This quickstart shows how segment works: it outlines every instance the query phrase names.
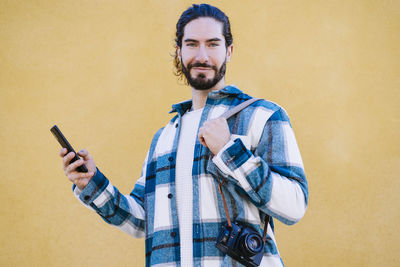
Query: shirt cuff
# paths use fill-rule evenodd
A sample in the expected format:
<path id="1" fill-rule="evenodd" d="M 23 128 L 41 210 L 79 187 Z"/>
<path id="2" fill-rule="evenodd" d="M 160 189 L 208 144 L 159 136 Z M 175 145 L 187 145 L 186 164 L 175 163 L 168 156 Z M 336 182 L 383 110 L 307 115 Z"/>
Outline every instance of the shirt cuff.
<path id="1" fill-rule="evenodd" d="M 251 152 L 247 149 L 240 138 L 236 138 L 235 140 L 231 140 L 221 149 L 217 155 L 213 157 L 213 161 L 216 166 L 223 172 L 228 175 L 233 176 L 233 172 L 242 165 L 252 156 Z"/>
<path id="2" fill-rule="evenodd" d="M 82 190 L 80 189 L 74 184 L 73 187 L 73 192 L 75 196 L 79 198 L 80 193 L 81 195 Z"/>
<path id="3" fill-rule="evenodd" d="M 81 201 L 87 205 L 89 205 L 104 191 L 107 186 L 109 182 L 107 178 L 97 169 L 95 174 L 91 179 L 84 189 L 82 190 L 77 187 L 74 188 L 74 194 L 78 196 Z"/>

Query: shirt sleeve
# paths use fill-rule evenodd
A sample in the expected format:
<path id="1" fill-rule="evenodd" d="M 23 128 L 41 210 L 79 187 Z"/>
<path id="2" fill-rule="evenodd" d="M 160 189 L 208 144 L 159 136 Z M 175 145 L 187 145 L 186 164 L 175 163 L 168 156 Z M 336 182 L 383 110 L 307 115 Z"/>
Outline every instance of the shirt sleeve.
<path id="1" fill-rule="evenodd" d="M 255 149 L 245 145 L 240 137 L 229 141 L 219 153 L 213 157 L 213 162 L 218 168 L 223 175 L 233 178 L 237 184 L 249 197 L 249 198 L 261 211 L 274 217 L 286 224 L 293 224 L 299 221 L 303 217 L 307 207 L 308 201 L 308 187 L 304 171 L 303 164 L 295 137 L 287 115 L 283 109 L 279 109 L 272 114 L 266 122 L 259 142 Z"/>
<path id="2" fill-rule="evenodd" d="M 131 193 L 128 195 L 121 194 L 117 188 L 113 186 L 103 173 L 98 169 L 86 187 L 82 190 L 74 186 L 73 190 L 75 195 L 81 203 L 90 209 L 95 211 L 108 223 L 137 238 L 144 237 L 145 216 L 144 201 L 145 172 L 146 174 L 147 156 L 143 165 L 142 174 Z"/>

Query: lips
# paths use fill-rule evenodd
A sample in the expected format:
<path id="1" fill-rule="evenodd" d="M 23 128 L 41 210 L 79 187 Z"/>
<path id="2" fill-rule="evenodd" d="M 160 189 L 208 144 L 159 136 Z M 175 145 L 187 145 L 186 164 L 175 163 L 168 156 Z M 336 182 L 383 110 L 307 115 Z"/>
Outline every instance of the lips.
<path id="1" fill-rule="evenodd" d="M 203 71 L 212 70 L 212 68 L 200 67 L 193 67 L 194 70 Z"/>

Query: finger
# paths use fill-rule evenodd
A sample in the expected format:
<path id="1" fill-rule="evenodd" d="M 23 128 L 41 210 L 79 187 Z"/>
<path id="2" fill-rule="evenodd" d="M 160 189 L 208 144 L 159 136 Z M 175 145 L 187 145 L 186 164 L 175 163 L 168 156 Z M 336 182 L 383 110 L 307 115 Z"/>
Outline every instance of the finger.
<path id="1" fill-rule="evenodd" d="M 64 157 L 67 153 L 67 149 L 66 148 L 62 148 L 59 153 L 60 157 Z"/>
<path id="2" fill-rule="evenodd" d="M 84 160 L 82 159 L 80 159 L 68 165 L 65 171 L 66 171 L 67 175 L 68 174 L 74 171 L 78 167 L 84 164 Z"/>
<path id="3" fill-rule="evenodd" d="M 199 134 L 198 137 L 200 142 L 203 146 L 207 147 L 207 145 L 204 138 L 202 134 Z"/>
<path id="4" fill-rule="evenodd" d="M 218 119 L 218 121 L 223 123 L 228 121 L 225 119 L 227 118 L 222 117 Z"/>
<path id="5" fill-rule="evenodd" d="M 203 125 L 203 127 L 207 128 L 207 126 L 208 128 L 211 124 L 212 126 L 213 120 L 208 120 L 210 121 L 205 121 Z"/>
<path id="6" fill-rule="evenodd" d="M 221 118 L 220 123 L 221 121 L 221 123 L 225 128 L 229 128 L 226 118 Z"/>
<path id="7" fill-rule="evenodd" d="M 199 129 L 199 138 L 200 136 L 203 137 L 206 135 L 207 135 L 208 129 L 209 131 L 209 126 L 205 125 L 203 126 Z"/>
<path id="8" fill-rule="evenodd" d="M 85 156 L 82 156 L 82 157 L 85 161 L 89 161 L 93 160 L 93 157 L 89 154 Z"/>
<path id="9" fill-rule="evenodd" d="M 88 155 L 89 154 L 87 150 L 85 149 L 83 149 L 79 151 L 78 154 L 80 156 L 84 157 Z"/>
<path id="10" fill-rule="evenodd" d="M 202 139 L 201 137 L 200 142 L 203 146 L 207 148 L 208 147 L 203 137 Z"/>
<path id="11" fill-rule="evenodd" d="M 79 156 L 83 157 L 86 161 L 89 160 L 93 159 L 89 153 L 86 149 L 83 149 L 79 151 L 78 154 Z"/>
<path id="12" fill-rule="evenodd" d="M 68 168 L 67 167 L 72 159 L 73 157 L 74 159 L 75 154 L 74 152 L 70 152 L 65 156 L 63 158 L 63 162 L 64 168 Z"/>
<path id="13" fill-rule="evenodd" d="M 75 172 L 77 173 L 73 173 L 68 176 L 68 179 L 73 182 L 75 183 L 76 181 L 80 179 L 91 178 L 94 174 L 93 172 L 89 172 L 85 173 Z"/>
<path id="14" fill-rule="evenodd" d="M 218 119 L 220 120 L 216 121 L 216 124 L 219 126 L 224 126 L 225 124 L 223 120 L 224 119 Z"/>

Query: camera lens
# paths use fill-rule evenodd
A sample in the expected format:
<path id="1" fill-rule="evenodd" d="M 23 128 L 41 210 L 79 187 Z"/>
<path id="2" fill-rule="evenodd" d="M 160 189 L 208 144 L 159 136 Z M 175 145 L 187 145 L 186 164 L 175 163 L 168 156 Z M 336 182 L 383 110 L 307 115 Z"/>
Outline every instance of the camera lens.
<path id="1" fill-rule="evenodd" d="M 248 240 L 248 245 L 249 249 L 255 251 L 253 250 L 257 250 L 260 244 L 259 243 L 257 239 L 252 238 Z"/>
<path id="2" fill-rule="evenodd" d="M 260 236 L 259 235 L 250 233 L 244 236 L 241 241 L 241 247 L 243 251 L 244 252 L 250 256 L 256 255 L 258 253 L 263 249 L 263 242 Z"/>

